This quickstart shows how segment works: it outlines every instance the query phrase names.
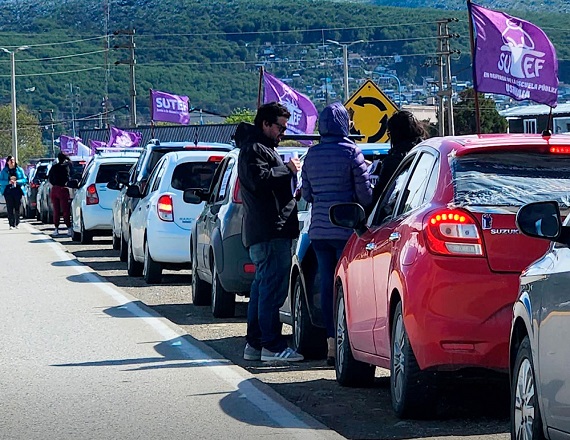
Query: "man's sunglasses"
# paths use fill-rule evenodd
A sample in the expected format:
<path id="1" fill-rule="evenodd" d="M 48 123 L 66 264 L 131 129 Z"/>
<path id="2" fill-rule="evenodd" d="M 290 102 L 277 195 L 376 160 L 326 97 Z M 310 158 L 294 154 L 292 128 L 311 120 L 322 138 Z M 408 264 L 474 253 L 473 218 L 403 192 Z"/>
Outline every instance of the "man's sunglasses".
<path id="1" fill-rule="evenodd" d="M 277 125 L 279 128 L 281 133 L 284 133 L 287 129 L 287 127 L 277 122 L 273 122 L 273 124 Z"/>

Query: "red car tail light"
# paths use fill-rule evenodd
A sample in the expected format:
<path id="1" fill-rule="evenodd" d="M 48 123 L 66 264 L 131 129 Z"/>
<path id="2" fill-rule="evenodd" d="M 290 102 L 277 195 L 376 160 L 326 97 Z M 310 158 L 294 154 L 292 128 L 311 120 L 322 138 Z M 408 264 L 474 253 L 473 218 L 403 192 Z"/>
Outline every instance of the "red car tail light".
<path id="1" fill-rule="evenodd" d="M 171 222 L 173 221 L 173 208 L 172 197 L 169 195 L 163 195 L 158 198 L 157 208 L 158 216 L 161 220 Z"/>
<path id="2" fill-rule="evenodd" d="M 89 205 L 94 205 L 99 203 L 99 199 L 97 191 L 96 186 L 95 184 L 92 184 L 87 187 L 86 192 L 86 204 Z"/>
<path id="3" fill-rule="evenodd" d="M 208 162 L 214 162 L 218 163 L 222 161 L 224 158 L 224 156 L 211 156 L 208 158 Z"/>
<path id="4" fill-rule="evenodd" d="M 235 203 L 239 204 L 243 203 L 241 196 L 240 189 L 240 183 L 239 178 L 238 178 L 235 185 L 232 196 L 232 201 Z"/>
<path id="5" fill-rule="evenodd" d="M 255 265 L 251 263 L 247 263 L 243 265 L 244 274 L 245 273 L 250 274 L 255 273 Z"/>
<path id="6" fill-rule="evenodd" d="M 456 256 L 484 256 L 484 252 L 481 233 L 474 217 L 466 211 L 455 209 L 447 209 L 435 212 L 429 215 L 424 225 L 424 231 L 428 248 L 433 254 Z"/>
<path id="7" fill-rule="evenodd" d="M 551 146 L 549 150 L 550 153 L 557 154 L 570 154 L 570 147 L 566 147 L 558 146 L 560 147 L 552 146 Z"/>

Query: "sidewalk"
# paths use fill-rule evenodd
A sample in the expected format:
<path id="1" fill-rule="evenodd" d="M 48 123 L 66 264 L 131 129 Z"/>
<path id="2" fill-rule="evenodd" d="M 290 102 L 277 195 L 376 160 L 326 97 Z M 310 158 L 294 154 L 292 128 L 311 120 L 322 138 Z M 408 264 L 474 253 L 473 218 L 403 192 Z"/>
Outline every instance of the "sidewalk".
<path id="1" fill-rule="evenodd" d="M 2 400 L 0 423 L 0 438 L 5 439 L 190 439 L 212 439 L 273 437 L 277 439 L 336 439 L 343 438 L 302 412 L 244 370 L 232 364 L 167 320 L 157 315 L 128 294 L 102 279 L 88 268 L 78 263 L 61 245 L 28 224 L 22 223 L 18 230 L 8 230 L 6 219 L 0 219 L 0 300 L 3 305 L 0 320 L 0 393 Z"/>

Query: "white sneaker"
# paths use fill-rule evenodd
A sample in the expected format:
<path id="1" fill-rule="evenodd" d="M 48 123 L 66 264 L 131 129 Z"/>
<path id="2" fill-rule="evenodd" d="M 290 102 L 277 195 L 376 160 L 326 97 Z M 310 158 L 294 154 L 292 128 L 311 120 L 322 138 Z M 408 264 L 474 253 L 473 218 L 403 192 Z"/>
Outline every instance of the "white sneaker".
<path id="1" fill-rule="evenodd" d="M 288 347 L 281 352 L 272 352 L 264 348 L 262 349 L 261 354 L 261 361 L 275 361 L 296 362 L 304 360 L 303 355 L 299 354 L 294 350 Z"/>
<path id="2" fill-rule="evenodd" d="M 52 235 L 54 237 L 56 237 L 60 235 L 59 229 L 57 228 L 56 227 Z"/>
<path id="3" fill-rule="evenodd" d="M 16 224 L 15 229 L 19 229 L 19 225 L 17 225 Z"/>
<path id="4" fill-rule="evenodd" d="M 15 229 L 14 226 L 10 226 L 9 229 L 11 230 Z"/>

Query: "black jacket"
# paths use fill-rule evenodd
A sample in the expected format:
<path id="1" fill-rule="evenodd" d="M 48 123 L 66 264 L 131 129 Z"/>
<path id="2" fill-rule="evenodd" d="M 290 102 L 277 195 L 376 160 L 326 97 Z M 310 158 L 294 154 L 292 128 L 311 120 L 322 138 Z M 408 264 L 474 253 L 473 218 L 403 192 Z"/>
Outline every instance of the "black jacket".
<path id="1" fill-rule="evenodd" d="M 55 186 L 65 186 L 70 178 L 70 166 L 69 162 L 65 162 L 61 164 L 59 163 L 54 164 L 51 168 L 48 174 L 48 179 L 51 184 Z"/>
<path id="2" fill-rule="evenodd" d="M 276 145 L 259 130 L 250 124 L 241 123 L 236 132 L 235 138 L 236 144 L 240 149 L 238 161 L 238 175 L 240 183 L 240 189 L 244 207 L 243 231 L 242 236 L 243 243 L 246 247 L 276 238 L 297 238 L 299 230 L 296 201 L 293 197 L 291 183 L 294 175 L 284 163 L 275 149 Z"/>

